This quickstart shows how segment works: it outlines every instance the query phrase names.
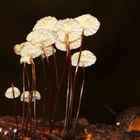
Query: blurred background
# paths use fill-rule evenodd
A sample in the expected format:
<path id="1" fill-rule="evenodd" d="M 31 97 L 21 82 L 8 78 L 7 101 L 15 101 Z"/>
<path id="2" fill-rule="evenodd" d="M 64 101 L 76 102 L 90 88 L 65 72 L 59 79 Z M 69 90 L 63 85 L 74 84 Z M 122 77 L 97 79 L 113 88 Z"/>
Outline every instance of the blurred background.
<path id="1" fill-rule="evenodd" d="M 140 61 L 139 24 L 140 26 L 139 19 L 139 0 L 119 0 L 115 1 L 109 0 L 104 1 L 100 0 L 21 0 L 23 1 L 15 0 L 2 0 L 0 3 L 0 115 L 9 115 L 13 114 L 13 101 L 9 100 L 4 97 L 4 94 L 7 88 L 10 87 L 12 82 L 22 90 L 22 66 L 19 62 L 20 57 L 16 55 L 13 50 L 13 45 L 24 42 L 27 35 L 39 19 L 48 16 L 54 16 L 58 19 L 62 19 L 68 17 L 72 18 L 88 13 L 96 17 L 100 21 L 101 25 L 99 30 L 95 35 L 85 38 L 84 45 L 87 49 L 92 51 L 97 56 L 97 61 L 95 65 L 86 69 L 86 82 L 81 109 L 80 116 L 85 117 L 92 122 L 113 122 L 115 118 L 110 110 L 112 110 L 117 113 L 121 113 L 126 108 L 131 106 L 140 105 Z M 38 81 L 37 87 L 40 88 L 42 81 Z M 19 115 L 21 112 L 21 104 L 19 103 Z"/>

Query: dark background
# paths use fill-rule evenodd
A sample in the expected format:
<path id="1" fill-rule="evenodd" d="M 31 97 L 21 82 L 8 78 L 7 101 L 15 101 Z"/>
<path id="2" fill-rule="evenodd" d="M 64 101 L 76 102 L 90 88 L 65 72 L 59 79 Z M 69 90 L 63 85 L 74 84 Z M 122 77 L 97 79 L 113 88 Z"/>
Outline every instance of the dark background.
<path id="1" fill-rule="evenodd" d="M 19 63 L 19 58 L 13 51 L 13 46 L 18 43 L 24 42 L 27 34 L 31 31 L 37 20 L 46 16 L 54 16 L 58 19 L 69 17 L 73 18 L 88 13 L 97 17 L 101 24 L 100 28 L 97 33 L 93 36 L 86 38 L 84 44 L 86 48 L 92 51 L 97 57 L 97 61 L 95 65 L 86 69 L 86 83 L 84 96 L 82 104 L 80 116 L 86 117 L 93 122 L 112 122 L 114 118 L 108 107 L 119 113 L 124 109 L 130 106 L 140 105 L 140 56 L 139 33 L 139 0 L 69 0 L 5 0 L 0 2 L 0 115 L 8 115 L 13 113 L 13 102 L 5 98 L 4 94 L 7 88 L 13 83 L 22 90 L 22 67 Z"/>

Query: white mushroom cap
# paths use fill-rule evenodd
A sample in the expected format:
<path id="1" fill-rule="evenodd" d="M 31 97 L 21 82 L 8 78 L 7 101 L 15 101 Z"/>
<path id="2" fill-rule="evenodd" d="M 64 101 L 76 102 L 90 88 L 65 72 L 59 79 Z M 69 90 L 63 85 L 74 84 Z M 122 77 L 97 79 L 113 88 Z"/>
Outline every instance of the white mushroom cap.
<path id="1" fill-rule="evenodd" d="M 5 93 L 6 98 L 12 99 L 16 98 L 20 96 L 20 92 L 18 88 L 16 87 L 11 87 L 7 89 Z M 13 93 L 13 91 L 14 91 L 14 92 Z"/>
<path id="2" fill-rule="evenodd" d="M 85 50 L 81 52 L 81 55 L 79 63 L 79 67 L 87 67 L 93 65 L 96 61 L 96 56 L 91 52 L 87 50 Z M 72 64 L 73 66 L 77 66 L 78 62 L 78 60 L 80 52 L 77 52 L 73 54 L 72 57 Z"/>
<path id="3" fill-rule="evenodd" d="M 56 25 L 58 21 L 55 17 L 48 16 L 43 18 L 42 18 L 39 20 L 37 22 L 33 28 L 33 30 L 43 29 L 47 29 L 51 31 L 53 31 L 55 26 Z"/>
<path id="4" fill-rule="evenodd" d="M 77 20 L 80 25 L 84 28 L 84 34 L 85 36 L 89 36 L 95 34 L 99 28 L 100 27 L 100 23 L 97 18 L 96 18 L 93 16 L 89 14 L 85 14 L 85 15 L 80 16 L 74 19 Z"/>
<path id="5" fill-rule="evenodd" d="M 69 42 L 70 51 L 71 50 L 76 49 L 80 47 L 81 45 L 81 38 L 78 39 L 72 42 Z M 61 50 L 62 51 L 66 51 L 67 50 L 66 47 L 66 43 L 62 42 L 58 39 L 56 42 L 56 44 L 55 44 L 57 49 Z"/>
<path id="6" fill-rule="evenodd" d="M 21 51 L 23 47 L 23 43 L 19 44 L 16 44 L 14 47 L 14 52 L 18 55 L 20 55 Z"/>
<path id="7" fill-rule="evenodd" d="M 32 56 L 31 55 L 27 55 L 25 56 L 21 56 L 20 61 L 21 65 L 23 63 L 31 64 L 32 62 Z"/>
<path id="8" fill-rule="evenodd" d="M 32 56 L 32 58 L 35 58 L 39 56 L 40 54 L 41 56 L 40 44 L 38 43 L 34 44 L 31 42 L 27 42 L 29 41 L 23 43 L 23 47 L 20 52 L 20 55 L 24 57 L 25 56 Z"/>
<path id="9" fill-rule="evenodd" d="M 76 20 L 68 18 L 67 19 L 61 20 L 58 21 L 58 23 L 55 28 L 56 31 L 58 36 L 58 39 L 60 39 L 60 41 L 65 42 L 66 36 L 66 34 L 68 34 L 69 40 L 69 42 L 74 41 L 80 38 L 83 30 L 82 26 L 81 26 Z"/>
<path id="10" fill-rule="evenodd" d="M 26 91 L 22 93 L 21 96 L 21 101 L 28 102 L 29 102 L 30 96 L 30 92 L 28 91 Z M 33 102 L 37 99 L 38 100 L 42 99 L 41 98 L 41 96 L 39 92 L 37 91 L 33 91 L 32 103 Z"/>
<path id="11" fill-rule="evenodd" d="M 34 43 L 45 43 L 46 47 L 47 46 L 54 44 L 56 40 L 56 35 L 50 31 L 46 29 L 38 29 L 40 30 L 35 30 L 31 32 L 27 35 L 26 40 Z"/>
<path id="12" fill-rule="evenodd" d="M 43 46 L 42 54 L 45 58 L 45 55 L 48 57 L 52 55 L 56 52 L 56 49 L 52 46 L 54 45 L 49 45 L 51 46 Z M 44 53 L 45 53 L 45 54 L 44 55 Z"/>

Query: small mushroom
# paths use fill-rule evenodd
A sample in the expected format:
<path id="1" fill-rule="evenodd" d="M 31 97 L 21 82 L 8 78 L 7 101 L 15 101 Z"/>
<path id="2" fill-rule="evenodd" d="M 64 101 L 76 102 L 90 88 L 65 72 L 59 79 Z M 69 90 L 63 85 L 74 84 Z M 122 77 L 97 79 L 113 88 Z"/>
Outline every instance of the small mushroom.
<path id="1" fill-rule="evenodd" d="M 80 47 L 81 45 L 81 38 L 78 39 L 74 41 L 70 42 L 69 41 L 69 46 L 70 50 L 76 49 Z M 58 49 L 62 51 L 67 51 L 66 47 L 66 43 L 61 41 L 58 39 L 57 38 L 56 44 L 55 44 L 57 49 Z"/>
<path id="2" fill-rule="evenodd" d="M 42 49 L 42 53 L 40 54 L 44 57 L 47 56 L 48 57 L 52 55 L 56 52 L 56 49 L 52 46 L 54 45 L 46 46 L 43 45 Z"/>
<path id="3" fill-rule="evenodd" d="M 53 31 L 55 26 L 56 26 L 56 25 L 58 21 L 55 17 L 48 16 L 43 18 L 42 18 L 39 20 L 37 22 L 33 28 L 33 30 L 46 29 L 51 30 L 49 31 Z"/>
<path id="4" fill-rule="evenodd" d="M 32 56 L 32 58 L 35 58 L 41 55 L 40 44 L 41 43 L 35 43 L 35 44 L 31 42 L 26 41 L 26 42 L 23 43 L 23 48 L 21 50 L 20 55 L 24 57 L 25 56 Z"/>
<path id="5" fill-rule="evenodd" d="M 56 40 L 56 35 L 52 32 L 46 29 L 38 29 L 40 30 L 35 30 L 31 32 L 27 35 L 26 40 L 33 43 L 33 44 L 40 43 L 45 43 L 46 47 L 47 46 L 54 44 Z"/>
<path id="6" fill-rule="evenodd" d="M 23 43 L 19 44 L 16 44 L 14 47 L 14 52 L 18 55 L 20 55 L 21 51 L 23 47 Z"/>
<path id="7" fill-rule="evenodd" d="M 16 98 L 20 96 L 20 92 L 18 88 L 16 87 L 11 87 L 7 89 L 5 93 L 6 98 L 12 99 Z"/>
<path id="8" fill-rule="evenodd" d="M 21 56 L 20 61 L 21 65 L 23 63 L 31 64 L 32 62 L 32 56 L 31 55 L 27 55 L 25 56 Z"/>
<path id="9" fill-rule="evenodd" d="M 85 50 L 81 52 L 81 54 L 79 63 L 79 67 L 87 67 L 93 65 L 96 61 L 96 57 L 92 52 Z M 72 55 L 72 64 L 73 66 L 77 66 L 78 65 L 78 61 L 80 53 L 80 52 L 76 52 L 76 53 Z"/>
<path id="10" fill-rule="evenodd" d="M 82 34 L 83 29 L 81 25 L 74 19 L 70 18 L 66 18 L 68 19 L 60 20 L 59 19 L 58 23 L 55 28 L 56 28 L 57 36 L 58 34 L 58 39 L 63 42 L 65 42 L 66 36 L 67 34 L 69 37 L 69 42 L 74 41 L 80 38 Z"/>
<path id="11" fill-rule="evenodd" d="M 28 91 L 26 91 L 22 93 L 21 96 L 21 101 L 28 102 L 30 101 L 30 92 Z M 33 91 L 32 103 L 33 102 L 37 99 L 38 100 L 42 99 L 41 98 L 41 96 L 39 92 L 37 91 Z"/>
<path id="12" fill-rule="evenodd" d="M 32 100 L 31 97 L 31 93 L 28 91 L 23 92 L 21 96 L 21 101 L 24 102 L 28 102 L 26 103 L 33 102 L 34 106 L 34 117 L 36 120 L 36 100 L 40 100 L 41 98 L 41 96 L 39 92 L 35 90 L 34 89 L 32 96 Z"/>
<path id="13" fill-rule="evenodd" d="M 100 26 L 100 21 L 99 23 L 98 19 L 93 16 L 89 14 L 85 14 L 85 15 L 80 16 L 74 19 L 83 27 L 84 31 L 83 33 L 85 36 L 89 36 L 92 35 L 96 33 Z"/>

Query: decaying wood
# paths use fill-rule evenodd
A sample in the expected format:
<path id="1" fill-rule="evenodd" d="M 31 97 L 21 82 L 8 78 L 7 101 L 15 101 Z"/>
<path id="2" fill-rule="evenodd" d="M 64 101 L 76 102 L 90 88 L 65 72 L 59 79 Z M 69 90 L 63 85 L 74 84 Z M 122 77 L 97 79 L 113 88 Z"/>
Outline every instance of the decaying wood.
<path id="1" fill-rule="evenodd" d="M 49 126 L 47 122 L 46 121 L 44 131 L 42 129 L 42 123 L 40 119 L 36 120 L 36 128 L 34 132 L 28 128 L 29 129 L 25 131 L 25 127 L 23 127 L 22 122 L 22 118 L 18 117 L 18 133 L 13 133 L 16 128 L 16 121 L 14 117 L 5 116 L 1 117 L 0 118 L 0 140 L 140 140 L 140 108 L 138 107 L 134 107 L 126 110 L 118 117 L 117 116 L 116 122 L 112 125 L 99 123 L 90 125 L 87 123 L 80 123 L 84 121 L 79 121 L 75 132 L 71 137 L 65 138 L 61 130 L 63 129 L 56 123 L 54 129 L 53 127 L 53 131 Z M 31 121 L 34 122 L 34 120 Z"/>
<path id="2" fill-rule="evenodd" d="M 121 129 L 116 127 L 117 126 L 113 126 L 105 124 L 94 124 L 96 125 L 92 125 L 87 129 L 88 133 L 90 133 L 92 137 L 91 138 L 90 140 L 140 140 L 140 135 L 138 134 L 128 133 Z"/>

